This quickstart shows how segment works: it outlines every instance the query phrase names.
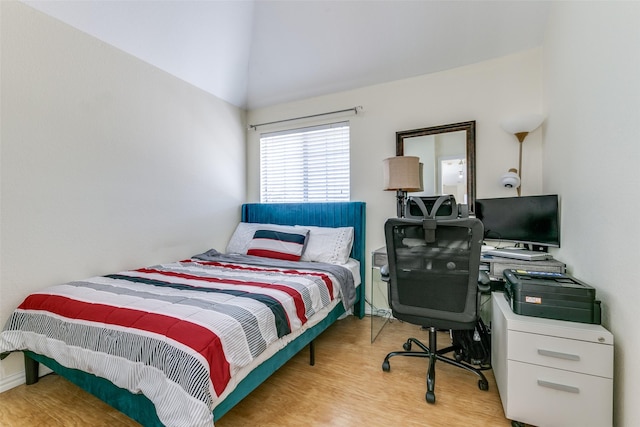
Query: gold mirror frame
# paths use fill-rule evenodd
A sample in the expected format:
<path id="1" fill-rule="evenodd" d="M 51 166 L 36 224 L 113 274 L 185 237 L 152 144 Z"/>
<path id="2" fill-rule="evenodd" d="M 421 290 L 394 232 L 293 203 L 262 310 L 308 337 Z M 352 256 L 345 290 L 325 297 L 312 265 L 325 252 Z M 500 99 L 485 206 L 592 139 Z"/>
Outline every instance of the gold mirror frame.
<path id="1" fill-rule="evenodd" d="M 396 156 L 404 156 L 404 143 L 407 138 L 417 137 L 462 131 L 466 131 L 466 166 L 467 188 L 467 202 L 470 212 L 474 212 L 475 190 L 475 175 L 476 171 L 475 158 L 475 139 L 476 141 L 475 121 L 463 122 L 423 128 L 396 132 Z"/>

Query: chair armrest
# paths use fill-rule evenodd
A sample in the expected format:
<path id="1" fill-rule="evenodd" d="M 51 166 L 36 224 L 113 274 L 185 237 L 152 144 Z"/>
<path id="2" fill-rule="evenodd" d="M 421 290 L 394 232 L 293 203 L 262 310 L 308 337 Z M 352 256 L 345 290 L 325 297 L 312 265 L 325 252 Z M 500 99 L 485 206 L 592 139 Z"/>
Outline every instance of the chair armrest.
<path id="1" fill-rule="evenodd" d="M 491 283 L 489 274 L 485 271 L 479 271 L 478 280 L 478 290 L 481 292 L 488 292 L 491 290 L 490 281 Z"/>

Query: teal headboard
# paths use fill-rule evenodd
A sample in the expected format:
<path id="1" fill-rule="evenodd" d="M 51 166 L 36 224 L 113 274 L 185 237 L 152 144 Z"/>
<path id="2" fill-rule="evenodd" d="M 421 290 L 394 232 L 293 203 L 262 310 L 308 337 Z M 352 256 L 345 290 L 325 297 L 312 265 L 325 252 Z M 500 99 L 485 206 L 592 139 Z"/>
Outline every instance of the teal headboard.
<path id="1" fill-rule="evenodd" d="M 321 203 L 251 203 L 242 205 L 242 222 L 269 223 L 287 225 L 303 225 L 333 227 L 354 227 L 354 241 L 351 256 L 360 262 L 361 284 L 358 288 L 358 295 L 354 311 L 361 319 L 364 315 L 365 303 L 365 266 L 366 258 L 365 253 L 366 207 L 365 202 L 325 202 Z"/>

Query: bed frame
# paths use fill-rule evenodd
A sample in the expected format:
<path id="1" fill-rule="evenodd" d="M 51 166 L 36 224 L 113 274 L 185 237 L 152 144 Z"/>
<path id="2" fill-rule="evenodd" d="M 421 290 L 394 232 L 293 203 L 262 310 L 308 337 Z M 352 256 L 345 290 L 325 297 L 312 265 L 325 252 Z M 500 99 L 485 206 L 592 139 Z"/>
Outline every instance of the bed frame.
<path id="1" fill-rule="evenodd" d="M 333 203 L 309 203 L 243 204 L 242 209 L 242 222 L 339 227 L 354 226 L 354 240 L 351 257 L 360 261 L 361 283 L 357 290 L 354 314 L 360 318 L 364 317 L 365 305 L 365 244 L 366 206 L 364 202 L 337 202 Z M 107 380 L 82 371 L 66 368 L 52 359 L 25 350 L 25 365 L 27 384 L 34 384 L 38 378 L 38 364 L 41 363 L 63 377 L 137 421 L 146 426 L 163 426 L 157 416 L 153 403 L 142 394 L 133 394 L 126 390 L 118 387 Z M 342 304 L 338 304 L 320 323 L 312 327 L 252 371 L 214 410 L 214 422 L 220 418 L 296 354 L 306 346 L 313 345 L 313 340 L 338 319 L 345 311 Z"/>

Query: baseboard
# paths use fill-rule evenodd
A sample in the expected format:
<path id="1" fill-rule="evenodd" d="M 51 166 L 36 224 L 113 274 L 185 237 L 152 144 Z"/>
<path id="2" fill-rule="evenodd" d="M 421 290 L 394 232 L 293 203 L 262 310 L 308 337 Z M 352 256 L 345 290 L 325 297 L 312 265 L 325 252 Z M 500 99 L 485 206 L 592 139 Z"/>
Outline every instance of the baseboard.
<path id="1" fill-rule="evenodd" d="M 26 378 L 25 371 L 20 371 L 20 372 L 10 375 L 4 378 L 0 379 L 0 393 L 11 389 L 26 383 Z M 39 377 L 52 373 L 53 371 L 47 367 L 41 364 L 39 367 Z"/>
<path id="2" fill-rule="evenodd" d="M 0 380 L 0 393 L 6 391 L 23 384 L 26 382 L 25 372 L 23 371 L 10 375 Z"/>

